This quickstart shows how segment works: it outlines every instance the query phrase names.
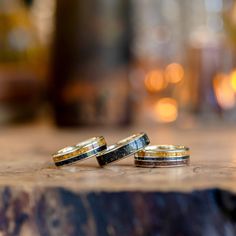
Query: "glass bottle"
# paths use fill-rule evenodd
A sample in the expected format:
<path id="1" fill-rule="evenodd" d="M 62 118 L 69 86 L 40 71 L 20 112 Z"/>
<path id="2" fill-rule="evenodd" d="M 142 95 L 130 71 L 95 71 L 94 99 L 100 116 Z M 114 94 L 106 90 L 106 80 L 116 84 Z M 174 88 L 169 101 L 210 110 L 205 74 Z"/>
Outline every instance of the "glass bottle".
<path id="1" fill-rule="evenodd" d="M 131 107 L 128 78 L 128 70 L 131 57 L 130 52 L 130 47 L 132 39 L 131 24 L 131 11 L 130 2 L 126 0 L 73 0 L 69 1 L 57 0 L 55 32 L 53 50 L 53 65 L 51 87 L 51 95 L 55 118 L 56 123 L 60 126 L 89 125 L 126 124 L 131 122 Z"/>

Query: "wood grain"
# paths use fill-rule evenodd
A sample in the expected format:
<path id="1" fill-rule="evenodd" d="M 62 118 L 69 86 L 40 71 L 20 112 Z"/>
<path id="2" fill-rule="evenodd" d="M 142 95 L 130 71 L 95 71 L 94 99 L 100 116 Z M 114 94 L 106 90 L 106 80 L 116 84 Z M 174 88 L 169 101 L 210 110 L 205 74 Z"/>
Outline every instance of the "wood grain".
<path id="1" fill-rule="evenodd" d="M 99 128 L 68 130 L 58 130 L 47 125 L 33 125 L 31 126 L 15 127 L 2 129 L 0 135 L 0 158 L 1 162 L 0 169 L 0 186 L 14 186 L 21 189 L 27 189 L 31 191 L 38 187 L 63 187 L 78 192 L 101 191 L 186 191 L 190 191 L 198 189 L 215 188 L 220 188 L 231 191 L 236 192 L 236 128 L 227 126 L 221 127 L 196 127 L 185 129 L 170 127 L 130 127 L 125 129 Z M 191 164 L 187 167 L 165 168 L 139 168 L 135 167 L 133 157 L 131 157 L 103 168 L 99 167 L 95 159 L 81 162 L 76 165 L 59 168 L 55 167 L 52 161 L 51 154 L 62 147 L 73 144 L 96 135 L 104 135 L 109 145 L 129 135 L 140 131 L 144 131 L 148 134 L 152 144 L 179 144 L 189 146 L 191 151 Z"/>

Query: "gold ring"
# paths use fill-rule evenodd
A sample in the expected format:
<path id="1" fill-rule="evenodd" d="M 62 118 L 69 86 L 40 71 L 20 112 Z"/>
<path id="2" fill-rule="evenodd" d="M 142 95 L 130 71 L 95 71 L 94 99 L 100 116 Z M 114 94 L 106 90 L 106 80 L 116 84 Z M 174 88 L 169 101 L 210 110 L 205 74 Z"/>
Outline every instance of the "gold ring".
<path id="1" fill-rule="evenodd" d="M 176 157 L 189 156 L 190 154 L 189 148 L 181 145 L 155 145 L 151 146 L 148 146 L 143 149 L 135 154 L 135 158 L 138 157 L 136 158 L 154 157 L 167 157 L 165 158 L 172 157 Z"/>
<path id="2" fill-rule="evenodd" d="M 94 156 L 94 154 L 98 153 L 106 149 L 106 142 L 103 136 L 97 136 L 99 137 L 94 137 L 79 143 L 74 146 L 69 146 L 62 149 L 58 151 L 54 154 L 52 156 L 54 161 L 57 166 L 71 163 L 75 161 L 77 161 L 90 157 Z"/>

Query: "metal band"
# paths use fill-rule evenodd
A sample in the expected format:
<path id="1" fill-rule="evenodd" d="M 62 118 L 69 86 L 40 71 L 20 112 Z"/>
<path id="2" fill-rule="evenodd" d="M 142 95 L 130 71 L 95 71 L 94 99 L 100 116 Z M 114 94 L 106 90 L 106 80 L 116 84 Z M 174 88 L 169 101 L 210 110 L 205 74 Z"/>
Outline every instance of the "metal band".
<path id="1" fill-rule="evenodd" d="M 141 150 L 145 147 L 150 143 L 148 136 L 144 133 L 138 133 L 140 134 L 133 135 L 127 138 L 120 141 L 115 144 L 108 147 L 107 150 L 101 153 L 97 156 L 97 160 L 100 166 L 103 166 L 122 159 Z"/>
<path id="2" fill-rule="evenodd" d="M 100 137 L 94 137 L 92 138 L 77 144 L 75 146 L 71 146 L 64 148 L 60 150 L 54 154 L 52 156 L 55 163 L 63 163 L 72 158 L 74 159 L 75 157 L 82 156 L 77 160 L 81 160 L 85 158 L 88 158 L 88 153 L 92 152 L 93 151 L 99 150 L 101 151 L 106 149 L 106 142 L 103 136 L 98 136 Z M 83 157 L 84 155 L 84 158 L 81 158 Z"/>
<path id="3" fill-rule="evenodd" d="M 161 167 L 170 167 L 187 166 L 189 164 L 190 160 L 188 157 L 187 159 L 169 161 L 145 161 L 135 160 L 135 162 L 134 163 L 136 167 L 144 167 L 148 168 Z"/>
<path id="4" fill-rule="evenodd" d="M 93 157 L 99 154 L 99 152 L 100 152 L 106 149 L 106 145 L 99 147 L 86 153 L 82 154 L 78 156 L 73 157 L 59 162 L 55 162 L 56 167 L 57 166 L 61 166 L 71 164 L 78 161 Z"/>
<path id="5" fill-rule="evenodd" d="M 189 148 L 184 146 L 178 145 L 156 145 L 154 146 L 149 146 L 135 154 L 135 157 L 143 158 L 146 160 L 147 157 L 177 157 L 188 156 L 190 155 Z"/>

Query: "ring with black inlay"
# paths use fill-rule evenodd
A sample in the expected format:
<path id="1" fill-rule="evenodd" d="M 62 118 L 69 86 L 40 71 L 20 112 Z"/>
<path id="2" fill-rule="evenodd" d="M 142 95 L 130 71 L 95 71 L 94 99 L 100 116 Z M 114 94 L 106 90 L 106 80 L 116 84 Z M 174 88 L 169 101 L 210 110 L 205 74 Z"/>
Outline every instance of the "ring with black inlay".
<path id="1" fill-rule="evenodd" d="M 56 166 L 62 166 L 74 163 L 75 162 L 87 159 L 88 158 L 94 157 L 100 153 L 98 152 L 100 152 L 106 149 L 106 146 L 104 145 L 90 151 L 89 151 L 86 153 L 66 159 L 62 161 L 56 162 L 55 163 Z"/>
<path id="2" fill-rule="evenodd" d="M 135 161 L 134 162 L 135 166 L 140 167 L 166 167 L 181 166 L 188 165 L 190 161 L 190 155 L 189 148 L 181 145 L 152 145 L 154 146 L 150 146 L 146 147 L 142 150 L 136 153 L 134 156 Z"/>
<path id="3" fill-rule="evenodd" d="M 96 157 L 98 162 L 100 166 L 104 166 L 114 162 L 118 161 L 131 155 L 134 154 L 139 151 L 146 147 L 150 142 L 148 137 L 147 134 L 143 133 L 139 133 L 131 136 L 120 141 L 115 144 L 108 146 L 107 150 L 106 150 L 102 152 L 97 156 Z"/>
<path id="4" fill-rule="evenodd" d="M 74 146 L 72 146 L 66 147 L 58 151 L 54 154 L 52 156 L 56 166 L 60 166 L 73 163 L 74 162 L 83 160 L 88 158 L 93 157 L 99 153 L 100 152 L 106 149 L 107 145 L 105 140 L 103 136 L 97 136 L 99 137 L 94 137 L 92 138 L 79 143 Z"/>

